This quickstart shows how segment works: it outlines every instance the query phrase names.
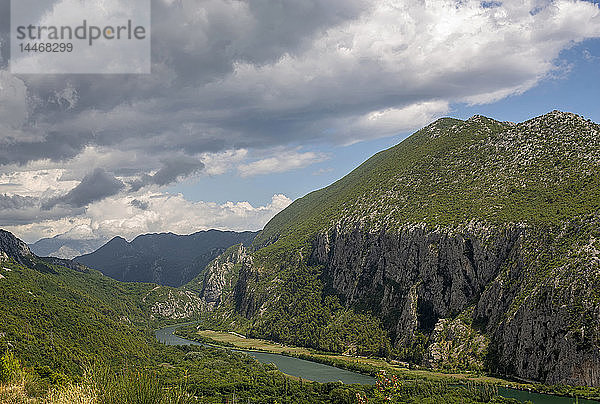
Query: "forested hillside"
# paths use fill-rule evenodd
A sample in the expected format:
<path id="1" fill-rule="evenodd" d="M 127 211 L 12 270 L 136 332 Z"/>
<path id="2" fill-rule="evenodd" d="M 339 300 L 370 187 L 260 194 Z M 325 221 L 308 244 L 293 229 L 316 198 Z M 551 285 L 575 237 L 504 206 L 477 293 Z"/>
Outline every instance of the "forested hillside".
<path id="1" fill-rule="evenodd" d="M 477 115 L 466 121 L 447 118 L 434 122 L 391 149 L 378 153 L 343 179 L 299 199 L 269 222 L 253 243 L 254 250 L 239 260 L 235 285 L 214 316 L 252 335 L 323 349 L 385 355 L 432 367 L 488 370 L 549 383 L 600 385 L 600 288 L 600 126 L 575 114 L 555 111 L 522 123 L 500 122 Z"/>

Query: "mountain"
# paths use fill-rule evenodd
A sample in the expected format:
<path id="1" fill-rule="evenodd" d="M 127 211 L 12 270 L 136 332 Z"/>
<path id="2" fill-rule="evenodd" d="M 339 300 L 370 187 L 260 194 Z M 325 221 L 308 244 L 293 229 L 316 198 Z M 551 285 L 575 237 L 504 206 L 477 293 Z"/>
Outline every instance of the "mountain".
<path id="1" fill-rule="evenodd" d="M 0 349 L 4 352 L 8 347 L 28 365 L 47 366 L 57 372 L 74 375 L 85 365 L 96 359 L 113 363 L 143 363 L 151 356 L 156 348 L 152 334 L 139 330 L 150 325 L 173 319 L 192 318 L 200 312 L 200 300 L 171 288 L 139 283 L 125 284 L 104 276 L 99 272 L 72 261 L 55 258 L 41 258 L 31 253 L 26 244 L 7 231 L 0 230 L 0 323 Z"/>
<path id="2" fill-rule="evenodd" d="M 51 238 L 43 238 L 34 243 L 29 246 L 32 252 L 38 256 L 49 257 L 54 257 L 66 259 L 72 259 L 81 255 L 93 252 L 108 241 L 105 239 L 78 239 L 66 238 L 62 235 Z"/>
<path id="3" fill-rule="evenodd" d="M 31 256 L 32 254 L 27 244 L 20 240 L 15 237 L 11 233 L 4 230 L 0 229 L 0 261 L 12 259 L 17 262 L 21 262 Z"/>
<path id="4" fill-rule="evenodd" d="M 556 111 L 518 124 L 477 116 L 464 120 L 441 118 L 390 149 L 378 153 L 347 176 L 327 187 L 300 198 L 270 221 L 243 255 L 233 250 L 209 267 L 205 276 L 188 286 L 204 292 L 203 298 L 214 311 L 215 319 L 250 335 L 327 350 L 384 355 L 431 367 L 479 369 L 548 383 L 600 386 L 600 126 L 575 114 Z"/>
<path id="5" fill-rule="evenodd" d="M 40 258 L 31 253 L 26 244 L 7 231 L 0 231 L 0 403 L 11 403 L 189 403 L 234 401 L 249 402 L 338 403 L 351 401 L 363 389 L 332 383 L 323 385 L 285 377 L 271 364 L 262 364 L 245 354 L 211 347 L 167 346 L 157 342 L 153 330 L 169 323 L 194 320 L 200 313 L 199 300 L 193 293 L 153 284 L 119 282 L 72 261 L 55 258 Z M 464 402 L 483 403 L 477 391 L 448 389 L 441 386 L 438 397 L 463 397 Z"/>
<path id="6" fill-rule="evenodd" d="M 252 232 L 244 232 L 240 233 L 225 231 L 210 230 L 195 233 L 190 235 L 177 235 L 169 233 L 140 235 L 130 242 L 120 237 L 115 237 L 95 252 L 75 258 L 75 261 L 100 271 L 104 274 L 118 280 L 132 282 L 150 282 L 177 287 L 187 283 L 203 271 L 207 264 L 217 257 L 232 245 L 243 243 L 249 245 L 258 233 Z"/>

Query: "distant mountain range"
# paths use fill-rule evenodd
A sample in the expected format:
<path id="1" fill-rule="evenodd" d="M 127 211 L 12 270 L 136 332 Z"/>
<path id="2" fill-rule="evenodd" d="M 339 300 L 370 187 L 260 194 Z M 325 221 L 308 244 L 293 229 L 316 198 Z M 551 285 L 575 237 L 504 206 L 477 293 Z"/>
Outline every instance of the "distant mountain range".
<path id="1" fill-rule="evenodd" d="M 250 245 L 257 234 L 256 232 L 238 232 L 211 230 L 194 233 L 190 235 L 177 235 L 172 233 L 150 234 L 138 236 L 133 241 L 129 242 L 119 236 L 114 238 L 94 252 L 76 257 L 75 261 L 100 271 L 105 275 L 121 281 L 136 282 L 151 282 L 163 285 L 178 287 L 192 280 L 204 270 L 207 264 L 224 252 L 228 248 L 237 244 Z"/>
<path id="2" fill-rule="evenodd" d="M 65 259 L 72 259 L 75 257 L 93 252 L 107 242 L 109 240 L 104 238 L 92 239 L 78 239 L 68 238 L 63 235 L 59 235 L 52 238 L 44 238 L 28 246 L 35 255 L 43 257 L 55 257 Z"/>

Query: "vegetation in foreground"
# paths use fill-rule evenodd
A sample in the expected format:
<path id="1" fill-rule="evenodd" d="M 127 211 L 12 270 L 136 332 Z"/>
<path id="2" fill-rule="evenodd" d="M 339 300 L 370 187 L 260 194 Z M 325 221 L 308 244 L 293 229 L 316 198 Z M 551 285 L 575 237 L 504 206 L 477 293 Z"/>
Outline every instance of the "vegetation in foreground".
<path id="1" fill-rule="evenodd" d="M 114 369 L 100 364 L 87 368 L 79 382 L 67 381 L 49 385 L 30 369 L 22 368 L 18 360 L 10 353 L 6 353 L 2 359 L 0 387 L 0 403 L 31 404 L 172 404 L 238 402 L 265 403 L 378 403 L 390 402 L 401 403 L 464 403 L 468 404 L 489 403 L 516 403 L 516 401 L 499 397 L 495 389 L 484 385 L 474 385 L 458 387 L 443 383 L 402 381 L 393 376 L 389 377 L 382 371 L 378 376 L 378 383 L 374 386 L 344 385 L 340 383 L 321 384 L 294 380 L 281 374 L 272 366 L 247 362 L 250 366 L 239 368 L 228 368 L 225 373 L 230 379 L 230 384 L 209 393 L 210 380 L 216 374 L 209 372 L 198 372 L 198 359 L 191 359 L 195 364 L 188 363 L 189 367 L 183 375 L 174 376 L 181 371 L 181 367 L 164 366 L 156 369 Z M 184 356 L 195 358 L 205 350 L 191 350 Z M 246 381 L 240 383 L 239 377 L 245 377 Z M 224 370 L 217 361 L 215 367 Z"/>
<path id="2" fill-rule="evenodd" d="M 480 372 L 462 372 L 455 369 L 446 371 L 417 368 L 408 363 L 401 364 L 380 358 L 349 356 L 321 352 L 301 347 L 288 346 L 265 340 L 250 338 L 244 338 L 228 332 L 198 329 L 196 325 L 190 325 L 176 329 L 176 334 L 184 338 L 210 344 L 247 350 L 254 350 L 275 353 L 294 357 L 377 377 L 383 372 L 387 373 L 395 381 L 430 383 L 434 384 L 469 385 L 485 386 L 493 389 L 497 386 L 502 386 L 514 389 L 553 395 L 600 400 L 600 389 L 581 386 L 553 385 L 548 385 L 537 383 L 527 383 L 496 377 Z"/>

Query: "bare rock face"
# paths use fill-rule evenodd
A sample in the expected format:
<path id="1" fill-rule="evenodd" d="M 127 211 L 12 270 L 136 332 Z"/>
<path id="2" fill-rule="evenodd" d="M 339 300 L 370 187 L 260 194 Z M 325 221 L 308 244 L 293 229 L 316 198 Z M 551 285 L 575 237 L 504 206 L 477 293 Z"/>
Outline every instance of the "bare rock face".
<path id="1" fill-rule="evenodd" d="M 463 228 L 449 229 L 428 229 L 423 225 L 407 225 L 396 231 L 365 232 L 358 227 L 348 230 L 338 227 L 318 236 L 312 259 L 316 263 L 327 266 L 326 273 L 333 287 L 345 299 L 346 304 L 361 303 L 373 307 L 392 323 L 396 345 L 401 345 L 410 340 L 417 329 L 432 332 L 439 319 L 455 316 L 477 300 L 487 285 L 496 277 L 502 265 L 513 250 L 523 229 L 517 226 L 500 229 L 472 223 Z"/>
<path id="2" fill-rule="evenodd" d="M 582 223 L 568 223 L 553 231 L 520 225 L 491 226 L 475 222 L 449 228 L 428 228 L 424 225 L 408 224 L 394 230 L 371 232 L 360 228 L 339 225 L 318 235 L 313 246 L 312 263 L 324 266 L 324 278 L 348 305 L 365 305 L 381 315 L 397 347 L 407 346 L 417 331 L 430 337 L 424 362 L 428 365 L 438 367 L 453 361 L 464 360 L 471 367 L 483 366 L 482 359 L 489 338 L 487 358 L 490 363 L 495 363 L 497 372 L 553 384 L 563 383 L 600 386 L 600 302 L 597 291 L 600 284 L 600 242 L 593 236 L 599 227 L 595 218 Z M 474 335 L 469 327 L 455 319 L 469 307 L 469 320 L 484 334 Z M 464 346 L 466 339 L 475 346 Z M 470 351 L 471 359 L 463 354 Z"/>
<path id="3" fill-rule="evenodd" d="M 598 237 L 600 219 L 597 215 L 564 224 L 555 232 L 536 231 L 523 240 L 519 253 L 507 264 L 481 296 L 474 314 L 474 321 L 487 325 L 487 330 L 492 339 L 492 363 L 497 363 L 497 372 L 518 375 L 524 378 L 544 381 L 549 384 L 572 384 L 592 386 L 600 386 L 600 301 L 598 293 L 600 282 L 600 241 Z"/>
<path id="4" fill-rule="evenodd" d="M 480 370 L 484 368 L 484 361 L 487 350 L 488 342 L 487 338 L 476 331 L 461 319 L 440 319 L 436 325 L 430 339 L 430 343 L 428 347 L 423 361 L 423 365 L 433 368 L 461 368 L 475 370 Z"/>
<path id="5" fill-rule="evenodd" d="M 190 291 L 184 291 L 168 288 L 158 287 L 143 298 L 147 301 L 151 297 L 155 302 L 151 307 L 151 311 L 154 317 L 173 319 L 179 320 L 192 318 L 202 312 L 206 310 L 205 302 L 194 293 Z"/>
<path id="6" fill-rule="evenodd" d="M 24 258 L 32 255 L 30 250 L 26 243 L 15 237 L 12 233 L 0 229 L 0 257 L 4 257 L 2 258 L 5 259 L 11 258 L 20 263 L 22 263 Z"/>
<path id="7" fill-rule="evenodd" d="M 250 259 L 244 246 L 240 244 L 231 248 L 208 265 L 205 273 L 200 296 L 206 303 L 209 310 L 214 310 L 225 298 L 228 294 L 232 292 L 238 279 L 239 270 L 245 261 Z"/>

